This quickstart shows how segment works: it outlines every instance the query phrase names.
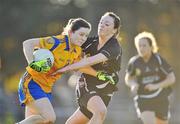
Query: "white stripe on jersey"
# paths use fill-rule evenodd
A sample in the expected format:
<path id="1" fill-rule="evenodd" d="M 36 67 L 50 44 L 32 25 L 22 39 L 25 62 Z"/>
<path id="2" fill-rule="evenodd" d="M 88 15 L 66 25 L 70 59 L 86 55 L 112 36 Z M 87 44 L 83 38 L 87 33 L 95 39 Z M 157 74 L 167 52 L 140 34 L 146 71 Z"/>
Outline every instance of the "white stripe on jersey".
<path id="1" fill-rule="evenodd" d="M 106 87 L 109 82 L 108 82 L 98 85 L 95 86 L 99 89 L 103 89 L 102 88 Z"/>
<path id="2" fill-rule="evenodd" d="M 109 57 L 110 55 L 110 53 L 108 51 L 104 50 L 101 51 L 104 52 L 108 54 Z"/>
<path id="3" fill-rule="evenodd" d="M 139 95 L 140 98 L 153 98 L 159 95 L 159 94 L 163 89 L 164 88 L 159 88 L 157 91 L 151 94 L 147 95 Z"/>

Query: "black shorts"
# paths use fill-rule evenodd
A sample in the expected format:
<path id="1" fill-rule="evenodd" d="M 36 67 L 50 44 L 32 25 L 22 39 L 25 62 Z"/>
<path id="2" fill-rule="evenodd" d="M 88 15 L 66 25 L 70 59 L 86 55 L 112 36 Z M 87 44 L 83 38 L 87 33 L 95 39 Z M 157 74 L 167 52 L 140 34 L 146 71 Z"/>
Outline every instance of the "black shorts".
<path id="1" fill-rule="evenodd" d="M 87 104 L 90 98 L 94 96 L 100 96 L 106 106 L 107 107 L 111 99 L 111 96 L 103 95 L 101 95 L 97 93 L 94 91 L 92 92 L 86 92 L 82 95 L 79 97 L 77 97 L 78 104 L 80 108 L 80 110 L 84 115 L 90 119 L 91 119 L 92 115 L 93 115 L 87 108 Z"/>
<path id="2" fill-rule="evenodd" d="M 135 100 L 135 105 L 138 112 L 138 109 L 141 113 L 145 111 L 151 111 L 155 112 L 156 117 L 162 120 L 168 120 L 169 108 L 169 102 L 168 97 L 163 97 L 165 98 L 150 98 L 152 99 L 144 98 L 137 98 L 139 99 Z"/>
<path id="3" fill-rule="evenodd" d="M 94 96 L 99 96 L 102 100 L 106 106 L 107 107 L 111 99 L 111 97 L 113 94 L 114 93 L 107 95 L 109 94 L 103 93 L 101 93 L 95 90 L 93 91 L 88 89 L 87 87 L 86 80 L 83 76 L 82 74 L 81 76 L 78 83 L 77 83 L 76 87 L 76 91 L 77 101 L 80 108 L 80 110 L 84 115 L 90 119 L 91 119 L 92 115 L 93 115 L 87 108 L 87 104 L 90 98 Z"/>

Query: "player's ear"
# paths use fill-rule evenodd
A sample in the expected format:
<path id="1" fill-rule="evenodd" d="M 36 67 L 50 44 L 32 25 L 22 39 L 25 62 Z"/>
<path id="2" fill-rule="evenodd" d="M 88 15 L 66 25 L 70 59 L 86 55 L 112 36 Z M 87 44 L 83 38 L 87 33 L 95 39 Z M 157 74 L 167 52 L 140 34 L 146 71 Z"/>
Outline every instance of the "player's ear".
<path id="1" fill-rule="evenodd" d="M 114 29 L 113 32 L 113 34 L 116 34 L 117 33 L 117 29 Z"/>

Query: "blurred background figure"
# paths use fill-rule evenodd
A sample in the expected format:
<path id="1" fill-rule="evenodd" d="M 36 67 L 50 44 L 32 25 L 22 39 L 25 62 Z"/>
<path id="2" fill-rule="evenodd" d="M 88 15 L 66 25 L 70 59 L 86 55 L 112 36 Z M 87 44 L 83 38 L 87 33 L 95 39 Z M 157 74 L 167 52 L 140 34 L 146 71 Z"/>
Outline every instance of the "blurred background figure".
<path id="1" fill-rule="evenodd" d="M 169 97 L 172 91 L 172 85 L 174 85 L 175 81 L 175 76 L 172 67 L 168 64 L 166 60 L 158 54 L 158 47 L 155 38 L 152 33 L 148 32 L 143 32 L 138 34 L 135 38 L 135 45 L 138 54 L 132 57 L 129 61 L 126 72 L 125 79 L 127 86 L 129 86 L 131 91 L 135 97 L 134 98 L 136 110 L 139 117 L 140 117 L 144 124 L 168 124 L 168 121 L 170 117 L 169 114 L 170 114 L 169 107 Z"/>
<path id="2" fill-rule="evenodd" d="M 133 44 L 133 40 L 136 34 L 145 30 L 152 32 L 156 35 L 157 42 L 160 47 L 160 54 L 165 57 L 174 70 L 177 82 L 179 81 L 180 70 L 179 59 L 176 53 L 179 53 L 180 45 L 179 39 L 180 25 L 179 26 L 180 18 L 179 14 L 180 8 L 180 0 L 115 0 L 111 1 L 107 0 L 35 0 L 20 0 L 16 1 L 4 0 L 0 0 L 0 19 L 1 17 L 0 25 L 1 29 L 0 38 L 0 52 L 2 63 L 0 75 L 1 79 L 0 88 L 2 92 L 0 102 L 1 107 L 0 112 L 1 117 L 0 124 L 9 124 L 22 119 L 24 114 L 22 109 L 21 109 L 17 100 L 17 88 L 19 80 L 26 66 L 25 58 L 22 52 L 22 41 L 34 37 L 39 37 L 57 34 L 62 31 L 63 27 L 69 18 L 78 17 L 82 17 L 89 21 L 92 25 L 92 31 L 91 35 L 97 34 L 96 29 L 101 16 L 103 14 L 108 11 L 112 11 L 119 15 L 122 20 L 122 29 L 119 37 L 123 50 L 122 68 L 119 75 L 120 79 L 120 83 L 118 85 L 119 91 L 114 96 L 108 108 L 109 110 L 104 124 L 119 124 L 120 122 L 126 124 L 138 124 L 140 123 L 137 117 L 131 96 L 127 88 L 124 83 L 125 70 L 127 63 L 131 56 L 133 56 L 136 51 Z M 66 82 L 71 75 L 70 73 L 65 76 L 56 84 L 57 86 L 53 91 L 56 95 L 52 105 L 55 106 L 55 111 L 57 115 L 57 124 L 64 124 L 66 119 L 74 112 L 76 107 L 75 101 L 74 88 L 72 84 L 71 86 Z M 180 84 L 176 83 L 174 88 L 173 95 L 171 102 L 172 105 L 170 109 L 171 113 L 171 118 L 169 122 L 171 124 L 180 124 L 179 114 L 180 116 L 180 92 L 178 89 L 180 88 Z M 75 78 L 71 78 L 70 84 L 75 82 Z"/>

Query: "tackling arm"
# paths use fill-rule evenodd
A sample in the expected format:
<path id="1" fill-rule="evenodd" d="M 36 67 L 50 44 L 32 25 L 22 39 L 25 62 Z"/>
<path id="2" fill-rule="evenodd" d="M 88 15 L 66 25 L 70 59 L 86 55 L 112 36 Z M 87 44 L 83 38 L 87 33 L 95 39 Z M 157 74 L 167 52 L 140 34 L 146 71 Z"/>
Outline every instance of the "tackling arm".
<path id="1" fill-rule="evenodd" d="M 88 67 L 80 68 L 79 71 L 86 74 L 96 77 L 97 73 L 98 72 L 91 67 L 89 65 Z"/>
<path id="2" fill-rule="evenodd" d="M 64 72 L 73 70 L 78 69 L 89 66 L 94 65 L 98 63 L 100 63 L 108 60 L 106 56 L 101 53 L 98 54 L 90 57 L 89 57 L 81 59 L 80 61 L 73 64 L 67 66 L 63 68 L 58 70 L 56 73 L 63 73 Z"/>

